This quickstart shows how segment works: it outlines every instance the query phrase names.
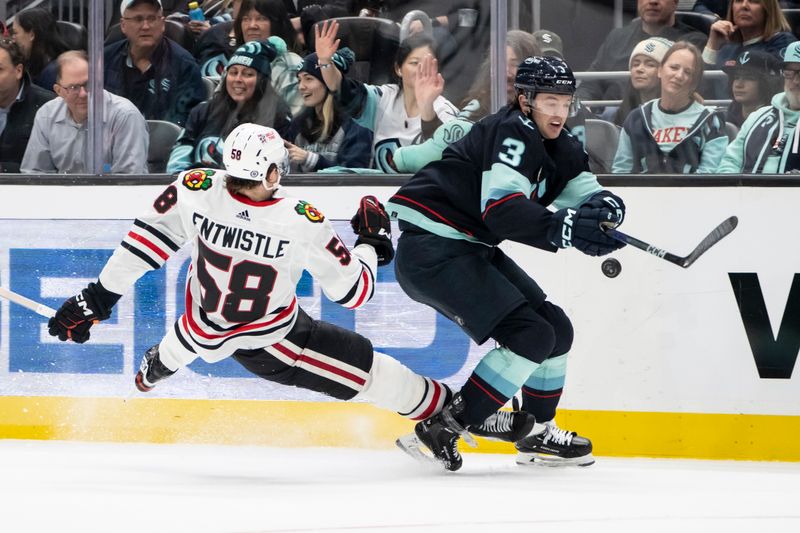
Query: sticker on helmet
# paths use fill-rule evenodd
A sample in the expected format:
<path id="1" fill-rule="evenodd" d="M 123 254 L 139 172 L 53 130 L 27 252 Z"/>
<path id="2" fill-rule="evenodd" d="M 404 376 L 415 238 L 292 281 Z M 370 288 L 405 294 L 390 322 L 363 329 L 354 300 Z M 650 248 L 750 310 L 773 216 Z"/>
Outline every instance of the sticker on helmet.
<path id="1" fill-rule="evenodd" d="M 197 190 L 206 190 L 212 186 L 212 181 L 211 176 L 214 175 L 214 171 L 209 169 L 203 170 L 198 169 L 185 173 L 183 180 L 183 185 L 190 190 L 196 191 Z"/>
<path id="2" fill-rule="evenodd" d="M 299 203 L 295 206 L 295 210 L 299 215 L 303 215 L 310 221 L 316 223 L 322 222 L 325 216 L 309 203 L 305 201 L 299 201 Z"/>

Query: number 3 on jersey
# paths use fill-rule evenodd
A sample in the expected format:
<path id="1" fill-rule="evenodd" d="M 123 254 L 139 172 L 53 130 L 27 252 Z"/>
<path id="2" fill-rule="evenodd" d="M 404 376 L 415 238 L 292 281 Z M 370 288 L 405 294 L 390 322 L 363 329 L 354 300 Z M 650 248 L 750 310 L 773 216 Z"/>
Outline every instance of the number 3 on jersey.
<path id="1" fill-rule="evenodd" d="M 499 152 L 498 156 L 499 160 L 513 167 L 519 166 L 526 146 L 520 141 L 516 139 L 508 137 L 503 141 L 502 145 L 504 149 Z"/>

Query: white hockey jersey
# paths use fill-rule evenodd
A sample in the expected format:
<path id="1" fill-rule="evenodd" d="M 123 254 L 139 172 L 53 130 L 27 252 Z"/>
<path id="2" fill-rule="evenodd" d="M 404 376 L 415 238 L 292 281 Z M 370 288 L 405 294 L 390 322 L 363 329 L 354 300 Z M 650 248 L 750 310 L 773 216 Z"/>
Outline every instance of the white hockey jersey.
<path id="1" fill-rule="evenodd" d="M 220 361 L 238 349 L 262 348 L 280 341 L 291 328 L 297 315 L 296 285 L 305 269 L 318 281 L 327 297 L 349 309 L 364 305 L 373 295 L 378 256 L 370 245 L 361 245 L 349 251 L 326 218 L 308 202 L 281 196 L 279 189 L 271 200 L 257 202 L 240 195 L 232 195 L 225 187 L 223 170 L 195 169 L 184 172 L 156 199 L 148 212 L 137 219 L 100 274 L 100 282 L 110 291 L 123 295 L 146 271 L 159 268 L 187 241 L 194 242 L 186 289 L 186 309 L 174 327 L 183 347 L 210 362 Z"/>

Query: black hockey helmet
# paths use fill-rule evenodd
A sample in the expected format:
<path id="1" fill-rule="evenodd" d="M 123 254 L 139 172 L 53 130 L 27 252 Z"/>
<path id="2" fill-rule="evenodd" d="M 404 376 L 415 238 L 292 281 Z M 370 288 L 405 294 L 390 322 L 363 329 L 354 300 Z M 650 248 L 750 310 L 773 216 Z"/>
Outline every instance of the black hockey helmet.
<path id="1" fill-rule="evenodd" d="M 576 80 L 569 66 L 562 59 L 552 56 L 533 56 L 527 58 L 519 65 L 515 79 L 515 87 L 527 91 L 566 94 L 574 94 L 576 87 Z"/>
<path id="2" fill-rule="evenodd" d="M 571 69 L 563 59 L 552 56 L 533 56 L 527 58 L 519 65 L 515 79 L 514 87 L 526 95 L 531 102 L 537 93 L 548 93 L 563 94 L 573 96 L 576 90 L 576 80 Z M 577 110 L 577 102 L 573 101 L 570 117 L 574 115 Z"/>

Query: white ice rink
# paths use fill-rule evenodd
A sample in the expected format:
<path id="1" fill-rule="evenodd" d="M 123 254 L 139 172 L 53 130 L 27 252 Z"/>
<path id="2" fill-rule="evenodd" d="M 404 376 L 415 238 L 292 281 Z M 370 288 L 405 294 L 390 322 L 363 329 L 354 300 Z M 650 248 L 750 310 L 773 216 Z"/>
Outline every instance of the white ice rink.
<path id="1" fill-rule="evenodd" d="M 503 531 L 616 533 L 623 532 L 800 532 L 800 464 L 600 458 L 594 466 L 582 469 L 524 468 L 514 465 L 512 455 L 467 454 L 461 472 L 447 473 L 427 470 L 399 452 L 334 449 L 286 449 L 224 446 L 111 444 L 33 441 L 0 441 L 0 530 L 4 533 L 48 532 L 156 533 L 367 532 L 485 532 Z"/>

